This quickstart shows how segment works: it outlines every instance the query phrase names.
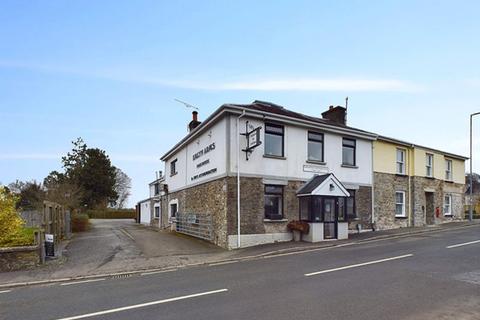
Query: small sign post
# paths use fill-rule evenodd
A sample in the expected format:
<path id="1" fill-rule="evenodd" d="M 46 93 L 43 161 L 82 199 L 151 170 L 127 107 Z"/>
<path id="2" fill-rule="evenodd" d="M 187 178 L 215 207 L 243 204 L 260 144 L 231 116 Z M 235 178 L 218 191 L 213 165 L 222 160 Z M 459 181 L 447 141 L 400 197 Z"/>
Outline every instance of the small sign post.
<path id="1" fill-rule="evenodd" d="M 45 248 L 46 256 L 49 257 L 53 257 L 55 256 L 54 245 L 54 235 L 52 234 L 45 234 Z"/>

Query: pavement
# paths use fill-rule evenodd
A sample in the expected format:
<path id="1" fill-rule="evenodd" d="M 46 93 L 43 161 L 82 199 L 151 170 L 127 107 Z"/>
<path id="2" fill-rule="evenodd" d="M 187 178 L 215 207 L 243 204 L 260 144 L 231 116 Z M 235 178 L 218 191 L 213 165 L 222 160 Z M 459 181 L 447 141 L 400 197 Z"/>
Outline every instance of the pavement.
<path id="1" fill-rule="evenodd" d="M 438 319 L 480 319 L 480 224 L 416 230 L 408 235 L 389 231 L 389 237 L 369 237 L 365 234 L 358 235 L 359 239 L 333 246 L 325 246 L 265 255 L 261 258 L 229 261 L 153 272 L 145 272 L 122 277 L 108 277 L 43 285 L 0 289 L 0 319 L 44 320 L 107 319 L 226 319 L 354 319 L 358 320 L 385 319 L 429 320 Z"/>
<path id="2" fill-rule="evenodd" d="M 315 244 L 303 242 L 288 242 L 271 244 L 230 251 L 225 250 L 204 241 L 168 231 L 142 226 L 130 220 L 91 219 L 91 229 L 87 232 L 75 234 L 71 240 L 63 244 L 63 251 L 60 258 L 49 262 L 45 265 L 37 269 L 4 273 L 0 273 L 0 289 L 6 287 L 59 282 L 71 280 L 90 279 L 97 277 L 110 277 L 135 273 L 152 272 L 174 268 L 216 263 L 225 263 L 258 258 L 274 255 L 279 255 L 312 250 L 320 250 L 332 247 L 340 247 L 368 241 L 379 241 L 383 239 L 398 237 L 407 237 L 418 234 L 468 228 L 478 223 L 459 222 L 420 228 L 409 228 L 351 234 L 348 240 L 320 242 Z"/>

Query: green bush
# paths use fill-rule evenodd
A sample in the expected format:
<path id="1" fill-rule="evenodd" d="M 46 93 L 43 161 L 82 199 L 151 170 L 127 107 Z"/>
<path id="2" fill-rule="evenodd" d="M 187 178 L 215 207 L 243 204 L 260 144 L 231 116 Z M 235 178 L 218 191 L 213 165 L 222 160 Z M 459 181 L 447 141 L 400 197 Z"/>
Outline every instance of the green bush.
<path id="1" fill-rule="evenodd" d="M 136 217 L 136 211 L 133 209 L 106 209 L 102 210 L 88 210 L 86 213 L 88 214 L 89 218 L 96 219 L 135 219 Z"/>
<path id="2" fill-rule="evenodd" d="M 8 247 L 23 246 L 27 246 L 34 245 L 35 240 L 34 233 L 38 230 L 37 228 L 27 227 L 23 227 L 16 232 L 12 234 L 7 238 L 2 240 L 0 243 L 0 247 Z"/>
<path id="3" fill-rule="evenodd" d="M 72 232 L 82 232 L 88 230 L 89 226 L 89 218 L 87 214 L 74 214 L 72 217 L 71 222 Z"/>

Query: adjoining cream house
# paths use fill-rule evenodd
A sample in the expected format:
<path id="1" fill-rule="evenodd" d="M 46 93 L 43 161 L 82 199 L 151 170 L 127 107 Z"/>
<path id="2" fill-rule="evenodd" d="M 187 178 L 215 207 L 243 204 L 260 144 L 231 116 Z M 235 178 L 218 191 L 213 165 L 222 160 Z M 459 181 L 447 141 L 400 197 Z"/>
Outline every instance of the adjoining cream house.
<path id="1" fill-rule="evenodd" d="M 376 226 L 379 229 L 388 229 L 401 227 L 431 225 L 456 220 L 464 219 L 465 163 L 466 157 L 383 136 L 379 136 L 374 143 L 374 210 Z"/>

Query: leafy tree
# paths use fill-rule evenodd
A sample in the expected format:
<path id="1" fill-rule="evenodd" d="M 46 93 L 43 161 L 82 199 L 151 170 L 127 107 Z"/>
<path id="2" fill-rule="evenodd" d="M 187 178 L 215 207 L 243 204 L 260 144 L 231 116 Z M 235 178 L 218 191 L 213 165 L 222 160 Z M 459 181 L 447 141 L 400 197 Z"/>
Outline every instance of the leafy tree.
<path id="1" fill-rule="evenodd" d="M 115 202 L 112 203 L 112 206 L 118 209 L 124 208 L 130 195 L 131 183 L 131 178 L 119 168 L 115 168 L 115 186 L 114 188 L 118 196 Z"/>
<path id="2" fill-rule="evenodd" d="M 0 186 L 0 243 L 7 241 L 13 236 L 19 232 L 23 225 L 23 221 L 17 212 L 16 205 L 18 201 L 18 196 L 11 192 L 5 186 Z"/>
<path id="3" fill-rule="evenodd" d="M 32 210 L 39 209 L 43 207 L 43 201 L 45 198 L 46 193 L 42 185 L 34 181 L 28 182 L 24 182 L 17 180 L 16 182 L 9 185 L 9 188 L 11 191 L 19 196 L 19 200 L 17 203 L 17 209 Z"/>
<path id="4" fill-rule="evenodd" d="M 105 151 L 97 148 L 88 148 L 82 138 L 77 138 L 77 141 L 72 141 L 73 147 L 62 159 L 64 174 L 54 170 L 45 178 L 44 183 L 48 191 L 48 196 L 54 201 L 65 205 L 71 208 L 80 208 L 86 207 L 87 209 L 104 208 L 109 204 L 117 201 L 119 194 L 116 189 L 116 168 L 112 165 L 110 160 Z"/>
<path id="5" fill-rule="evenodd" d="M 47 189 L 51 188 L 55 188 L 59 185 L 68 182 L 66 177 L 65 174 L 61 173 L 57 171 L 53 171 L 49 173 L 49 174 L 44 180 L 43 184 Z"/>
<path id="6" fill-rule="evenodd" d="M 62 157 L 63 168 L 65 169 L 65 176 L 69 179 L 75 181 L 79 179 L 87 160 L 87 146 L 80 136 L 76 141 L 71 141 L 74 146 L 72 150 L 66 156 Z"/>
<path id="7" fill-rule="evenodd" d="M 84 194 L 83 199 L 88 208 L 105 208 L 110 202 L 114 201 L 119 197 L 115 189 L 115 167 L 111 165 L 111 161 L 104 151 L 97 148 L 93 149 L 86 149 L 86 159 L 84 164 L 78 171 L 76 177 L 78 185 L 82 187 Z"/>

